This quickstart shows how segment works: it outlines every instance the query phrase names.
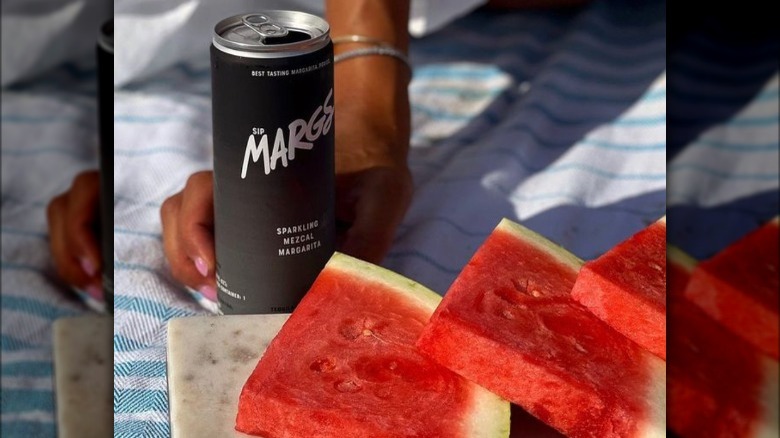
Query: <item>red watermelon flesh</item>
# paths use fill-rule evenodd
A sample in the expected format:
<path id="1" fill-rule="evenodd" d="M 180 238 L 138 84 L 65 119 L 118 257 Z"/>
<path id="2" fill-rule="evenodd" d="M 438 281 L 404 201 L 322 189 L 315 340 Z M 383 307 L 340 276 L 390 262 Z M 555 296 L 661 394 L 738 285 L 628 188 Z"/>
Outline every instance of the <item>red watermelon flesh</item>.
<path id="1" fill-rule="evenodd" d="M 509 403 L 419 354 L 414 343 L 440 300 L 439 296 L 416 283 L 378 267 L 337 253 L 332 258 L 267 350 L 242 390 L 236 422 L 236 430 L 268 438 L 287 437 L 507 437 L 509 432 Z"/>
<path id="2" fill-rule="evenodd" d="M 582 261 L 520 225 L 504 219 L 476 253 L 453 284 L 417 343 L 420 350 L 445 366 L 518 405 L 548 424 L 570 437 L 602 437 L 665 436 L 665 363 L 614 330 L 569 296 Z"/>
<path id="3" fill-rule="evenodd" d="M 708 260 L 701 263 L 695 271 L 686 290 L 686 296 L 711 317 L 767 354 L 777 360 L 779 356 L 780 331 L 778 313 L 780 306 L 780 288 L 778 280 L 779 250 L 778 217 L 738 241 Z"/>
<path id="4" fill-rule="evenodd" d="M 571 295 L 577 301 L 616 330 L 657 356 L 666 359 L 666 222 L 663 218 L 622 242 L 597 259 L 586 263 L 580 271 Z"/>
<path id="5" fill-rule="evenodd" d="M 669 288 L 668 395 L 669 427 L 683 437 L 738 437 L 777 436 L 777 375 L 778 371 L 777 362 L 762 354 L 752 346 L 717 323 L 684 297 L 683 293 L 695 265 L 695 261 L 677 249 L 670 247 L 668 256 Z"/>

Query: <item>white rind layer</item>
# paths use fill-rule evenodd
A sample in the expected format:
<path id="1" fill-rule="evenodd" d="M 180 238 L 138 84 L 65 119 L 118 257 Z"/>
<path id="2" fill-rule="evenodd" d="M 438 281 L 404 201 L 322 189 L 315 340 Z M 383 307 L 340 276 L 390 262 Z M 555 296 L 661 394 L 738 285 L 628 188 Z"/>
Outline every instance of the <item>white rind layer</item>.
<path id="1" fill-rule="evenodd" d="M 432 315 L 441 301 L 441 296 L 418 283 L 382 267 L 336 252 L 326 265 L 325 269 L 332 269 L 354 275 L 360 278 L 386 285 L 403 296 L 410 298 L 428 313 Z M 471 414 L 465 425 L 464 436 L 471 438 L 504 438 L 509 436 L 510 428 L 510 404 L 496 395 L 471 382 L 473 388 L 474 402 Z"/>
<path id="2" fill-rule="evenodd" d="M 778 362 L 765 356 L 763 363 L 764 373 L 764 383 L 761 400 L 762 416 L 759 426 L 754 436 L 757 438 L 777 438 L 780 428 L 779 407 L 780 388 L 778 384 L 778 375 L 780 372 L 778 366 Z"/>
<path id="3" fill-rule="evenodd" d="M 649 409 L 647 421 L 642 425 L 638 436 L 646 438 L 666 437 L 666 363 L 657 357 L 648 353 L 646 364 L 650 371 L 650 380 L 645 397 L 645 404 Z"/>
<path id="4" fill-rule="evenodd" d="M 584 261 L 565 249 L 539 234 L 527 228 L 508 219 L 503 218 L 495 230 L 500 230 L 511 234 L 524 242 L 531 243 L 540 249 L 554 256 L 557 260 L 578 272 L 584 263 Z"/>
<path id="5" fill-rule="evenodd" d="M 431 313 L 437 308 L 441 300 L 441 296 L 422 285 L 401 275 L 381 267 L 352 257 L 338 252 L 335 252 L 324 268 L 331 269 L 347 273 L 368 280 L 383 284 L 393 289 L 406 297 L 411 298 L 418 304 L 423 306 L 425 310 Z"/>
<path id="6" fill-rule="evenodd" d="M 690 273 L 694 270 L 698 262 L 692 257 L 680 249 L 672 245 L 667 245 L 667 257 L 668 261 L 671 261 L 683 268 Z"/>

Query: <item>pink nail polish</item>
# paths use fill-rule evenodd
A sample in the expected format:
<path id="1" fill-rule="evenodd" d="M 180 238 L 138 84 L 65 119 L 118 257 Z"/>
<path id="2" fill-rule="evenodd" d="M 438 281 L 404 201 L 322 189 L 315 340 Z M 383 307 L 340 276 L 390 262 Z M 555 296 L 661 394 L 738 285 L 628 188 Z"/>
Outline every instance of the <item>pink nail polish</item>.
<path id="1" fill-rule="evenodd" d="M 95 266 L 89 258 L 83 257 L 81 259 L 80 257 L 80 262 L 82 269 L 89 277 L 93 277 L 97 274 L 97 270 Z"/>
<path id="2" fill-rule="evenodd" d="M 205 277 L 208 275 L 208 266 L 203 258 L 199 257 L 198 256 L 195 260 L 195 264 L 196 268 L 201 275 Z"/>
<path id="3" fill-rule="evenodd" d="M 102 301 L 104 298 L 102 288 L 96 285 L 91 285 L 86 288 L 85 291 L 88 295 L 97 300 Z"/>
<path id="4" fill-rule="evenodd" d="M 210 300 L 215 301 L 217 300 L 216 293 L 215 289 L 211 286 L 204 286 L 199 289 L 199 290 L 201 294 L 205 297 Z"/>

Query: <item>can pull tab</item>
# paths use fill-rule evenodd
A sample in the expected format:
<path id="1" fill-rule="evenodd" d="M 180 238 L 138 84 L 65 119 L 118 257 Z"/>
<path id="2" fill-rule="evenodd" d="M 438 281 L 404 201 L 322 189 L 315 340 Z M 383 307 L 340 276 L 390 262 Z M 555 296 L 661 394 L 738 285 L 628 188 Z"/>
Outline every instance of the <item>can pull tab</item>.
<path id="1" fill-rule="evenodd" d="M 264 42 L 265 38 L 274 37 L 284 37 L 289 33 L 287 28 L 273 22 L 268 16 L 261 14 L 249 14 L 242 17 L 242 23 L 257 33 L 261 38 L 261 42 Z"/>

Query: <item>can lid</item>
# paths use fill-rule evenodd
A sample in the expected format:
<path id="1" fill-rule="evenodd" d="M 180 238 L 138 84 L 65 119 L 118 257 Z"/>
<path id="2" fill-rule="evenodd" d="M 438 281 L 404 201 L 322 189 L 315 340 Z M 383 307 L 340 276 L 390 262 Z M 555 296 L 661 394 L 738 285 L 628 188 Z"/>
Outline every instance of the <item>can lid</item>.
<path id="1" fill-rule="evenodd" d="M 329 41 L 329 24 L 321 18 L 310 14 L 292 11 L 267 11 L 267 12 L 238 15 L 222 20 L 215 26 L 213 40 L 215 47 L 222 51 L 245 57 L 279 57 L 310 53 L 325 46 Z"/>
<path id="2" fill-rule="evenodd" d="M 98 43 L 102 48 L 108 52 L 113 53 L 113 48 L 114 46 L 113 41 L 114 33 L 113 22 L 113 18 L 103 24 L 100 29 L 100 32 L 98 38 Z"/>

